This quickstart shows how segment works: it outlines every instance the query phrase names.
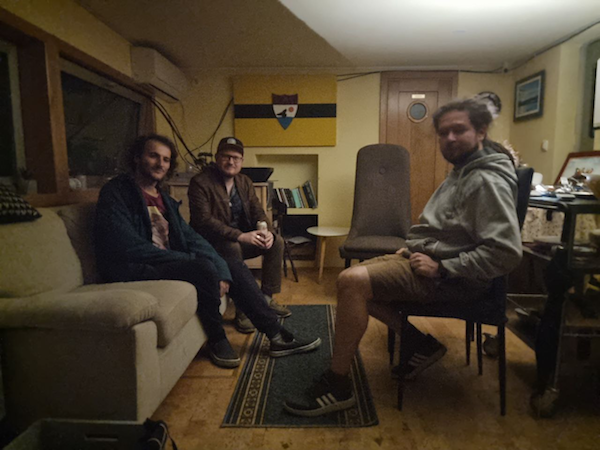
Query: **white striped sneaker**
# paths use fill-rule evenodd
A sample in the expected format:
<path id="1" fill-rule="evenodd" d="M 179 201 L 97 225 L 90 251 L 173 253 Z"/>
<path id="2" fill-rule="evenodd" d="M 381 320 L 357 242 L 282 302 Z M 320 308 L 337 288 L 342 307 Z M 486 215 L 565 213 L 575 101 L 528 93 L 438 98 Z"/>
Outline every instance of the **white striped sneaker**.
<path id="1" fill-rule="evenodd" d="M 319 380 L 306 392 L 303 398 L 297 401 L 287 400 L 283 404 L 286 411 L 295 415 L 307 417 L 313 417 L 351 408 L 356 402 L 350 378 L 346 377 L 334 383 L 329 380 L 328 374 L 323 374 Z"/>
<path id="2" fill-rule="evenodd" d="M 447 353 L 447 348 L 442 344 L 430 335 L 427 335 L 425 341 L 416 349 L 408 355 L 408 360 L 393 368 L 392 371 L 392 375 L 396 378 L 402 375 L 405 380 L 412 381 L 421 373 L 426 369 L 441 359 Z"/>

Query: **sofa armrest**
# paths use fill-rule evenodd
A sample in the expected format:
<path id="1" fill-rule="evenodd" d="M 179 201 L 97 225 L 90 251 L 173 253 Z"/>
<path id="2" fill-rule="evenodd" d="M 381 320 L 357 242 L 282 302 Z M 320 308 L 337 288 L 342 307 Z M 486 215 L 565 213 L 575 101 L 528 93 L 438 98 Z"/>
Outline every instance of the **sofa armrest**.
<path id="1" fill-rule="evenodd" d="M 124 289 L 122 290 L 66 293 L 62 294 L 51 292 L 34 296 L 21 298 L 0 298 L 0 328 L 39 328 L 102 331 L 117 331 L 130 328 L 138 323 L 152 319 L 157 311 L 157 300 L 150 293 Z"/>

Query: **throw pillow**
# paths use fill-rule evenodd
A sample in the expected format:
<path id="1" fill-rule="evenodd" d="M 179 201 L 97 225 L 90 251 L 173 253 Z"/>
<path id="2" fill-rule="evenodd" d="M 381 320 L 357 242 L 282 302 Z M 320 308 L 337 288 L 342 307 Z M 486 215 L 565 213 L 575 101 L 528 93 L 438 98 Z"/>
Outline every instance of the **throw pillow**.
<path id="1" fill-rule="evenodd" d="M 15 193 L 13 191 L 10 186 L 0 185 L 0 224 L 4 224 L 31 221 L 35 220 L 41 217 L 41 214 L 26 201 Z"/>

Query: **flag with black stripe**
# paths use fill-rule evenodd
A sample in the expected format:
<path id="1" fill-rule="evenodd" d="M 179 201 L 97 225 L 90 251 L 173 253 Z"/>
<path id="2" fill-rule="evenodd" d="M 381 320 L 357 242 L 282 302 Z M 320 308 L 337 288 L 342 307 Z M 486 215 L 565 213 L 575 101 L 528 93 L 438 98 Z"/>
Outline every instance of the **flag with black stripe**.
<path id="1" fill-rule="evenodd" d="M 334 146 L 336 142 L 336 102 L 337 88 L 335 75 L 303 75 L 293 76 L 271 75 L 250 75 L 236 78 L 234 84 L 235 135 L 249 147 L 294 146 Z"/>

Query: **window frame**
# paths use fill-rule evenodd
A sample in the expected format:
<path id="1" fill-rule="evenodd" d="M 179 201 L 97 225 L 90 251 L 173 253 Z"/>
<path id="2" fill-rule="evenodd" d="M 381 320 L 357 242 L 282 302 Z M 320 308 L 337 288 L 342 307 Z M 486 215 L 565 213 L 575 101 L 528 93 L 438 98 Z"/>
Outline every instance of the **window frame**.
<path id="1" fill-rule="evenodd" d="M 7 54 L 9 62 L 8 66 L 9 73 L 13 129 L 13 135 L 15 150 L 15 157 L 16 167 L 13 169 L 16 171 L 13 176 L 17 175 L 19 168 L 27 168 L 26 162 L 22 122 L 21 117 L 21 98 L 19 86 L 19 73 L 17 51 L 17 47 L 13 44 L 4 40 L 0 40 L 0 51 Z M 0 180 L 7 181 L 4 177 L 0 177 Z"/>
<path id="2" fill-rule="evenodd" d="M 69 186 L 69 172 L 64 113 L 62 100 L 61 67 L 61 60 L 65 59 L 90 71 L 109 81 L 125 87 L 141 95 L 144 99 L 138 130 L 138 134 L 155 133 L 154 95 L 150 90 L 126 75 L 0 7 L 0 39 L 16 46 L 19 72 L 19 85 L 21 104 L 21 115 L 26 165 L 35 175 L 38 186 L 38 193 L 29 195 L 25 198 L 35 206 L 51 206 L 97 200 L 99 189 L 72 191 Z"/>

